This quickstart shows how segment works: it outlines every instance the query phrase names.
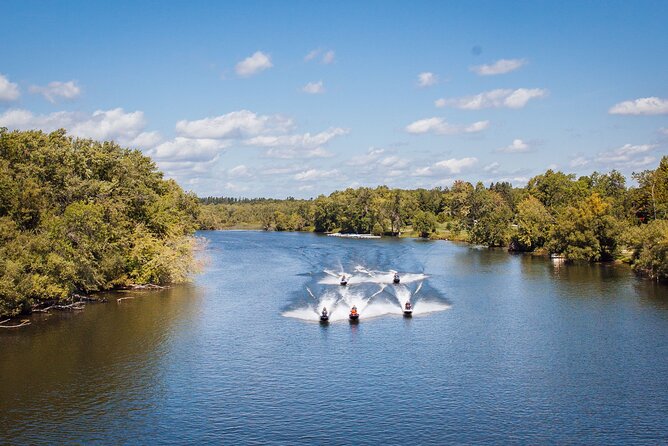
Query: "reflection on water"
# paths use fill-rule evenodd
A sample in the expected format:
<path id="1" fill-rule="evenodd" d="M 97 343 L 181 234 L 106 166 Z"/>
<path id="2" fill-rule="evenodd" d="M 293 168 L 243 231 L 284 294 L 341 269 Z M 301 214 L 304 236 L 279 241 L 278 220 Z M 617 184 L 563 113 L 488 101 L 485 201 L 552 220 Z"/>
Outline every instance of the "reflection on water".
<path id="1" fill-rule="evenodd" d="M 207 232 L 209 265 L 193 285 L 156 292 L 130 293 L 135 299 L 88 306 L 84 312 L 51 314 L 21 330 L 0 332 L 0 443 L 110 443 L 151 444 L 155 443 L 302 444 L 510 443 L 662 444 L 668 442 L 668 360 L 668 287 L 634 277 L 625 265 L 558 265 L 546 259 L 451 243 L 408 240 L 346 240 L 307 234 L 244 232 Z M 360 324 L 344 324 L 350 305 L 359 306 Z M 333 324 L 314 323 L 323 304 L 330 310 Z M 409 300 L 414 304 L 416 318 L 402 318 L 401 305 Z M 339 274 L 349 275 L 349 286 L 339 286 Z M 392 283 L 394 270 L 403 278 L 398 286 Z"/>

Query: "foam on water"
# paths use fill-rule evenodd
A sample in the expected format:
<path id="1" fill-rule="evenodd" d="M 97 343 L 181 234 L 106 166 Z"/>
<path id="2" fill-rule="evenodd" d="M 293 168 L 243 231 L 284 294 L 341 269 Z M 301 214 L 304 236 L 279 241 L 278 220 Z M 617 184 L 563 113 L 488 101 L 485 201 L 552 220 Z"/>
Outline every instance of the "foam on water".
<path id="1" fill-rule="evenodd" d="M 389 315 L 402 315 L 405 302 L 411 302 L 413 306 L 413 315 L 420 315 L 448 309 L 449 305 L 437 297 L 427 295 L 416 297 L 429 277 L 422 273 L 399 272 L 401 280 L 399 284 L 392 283 L 396 270 L 382 271 L 370 269 L 362 265 L 356 265 L 350 274 L 341 265 L 338 271 L 334 268 L 324 269 L 321 278 L 314 278 L 316 291 L 306 286 L 307 299 L 299 298 L 293 307 L 282 313 L 284 316 L 318 323 L 322 309 L 327 308 L 330 322 L 347 321 L 351 307 L 356 306 L 362 320 Z M 348 286 L 340 286 L 340 279 L 343 274 L 348 280 Z"/>
<path id="2" fill-rule="evenodd" d="M 323 271 L 326 275 L 317 282 L 322 285 L 340 285 L 341 276 L 345 275 L 348 280 L 348 285 L 352 285 L 369 283 L 382 284 L 393 284 L 394 274 L 398 272 L 393 270 L 387 271 L 369 271 L 358 265 L 353 273 L 345 272 L 343 269 L 339 272 L 329 269 Z M 425 280 L 428 276 L 421 273 L 406 273 L 399 272 L 401 284 L 407 284 Z"/>

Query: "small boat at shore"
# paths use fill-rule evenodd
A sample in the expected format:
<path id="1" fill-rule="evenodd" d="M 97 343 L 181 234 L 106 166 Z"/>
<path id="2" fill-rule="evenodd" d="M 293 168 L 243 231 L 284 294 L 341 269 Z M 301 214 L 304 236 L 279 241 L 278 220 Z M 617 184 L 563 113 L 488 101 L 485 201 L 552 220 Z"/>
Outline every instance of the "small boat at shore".
<path id="1" fill-rule="evenodd" d="M 359 318 L 359 314 L 357 310 L 356 306 L 353 306 L 350 312 L 349 317 L 350 322 L 358 322 Z"/>
<path id="2" fill-rule="evenodd" d="M 400 282 L 400 277 L 398 273 L 394 273 L 393 279 L 393 283 L 395 284 L 399 284 Z"/>
<path id="3" fill-rule="evenodd" d="M 404 317 L 412 317 L 413 309 L 412 305 L 409 300 L 405 304 L 403 311 Z"/>

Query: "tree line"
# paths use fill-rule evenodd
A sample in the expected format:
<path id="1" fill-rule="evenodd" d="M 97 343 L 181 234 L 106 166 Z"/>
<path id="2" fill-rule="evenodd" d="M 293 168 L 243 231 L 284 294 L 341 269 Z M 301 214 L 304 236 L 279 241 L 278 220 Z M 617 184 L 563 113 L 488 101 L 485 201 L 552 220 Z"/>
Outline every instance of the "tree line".
<path id="1" fill-rule="evenodd" d="M 204 229 L 221 229 L 233 227 L 258 227 L 266 230 L 365 233 L 390 236 L 409 235 L 465 241 L 491 247 L 507 247 L 510 251 L 533 252 L 557 255 L 573 261 L 606 261 L 621 259 L 631 263 L 636 271 L 653 279 L 668 279 L 668 157 L 663 157 L 657 168 L 632 174 L 637 186 L 627 187 L 625 177 L 617 171 L 580 176 L 549 170 L 530 179 L 525 187 L 513 187 L 508 181 L 488 184 L 457 181 L 449 188 L 404 190 L 385 187 L 348 189 L 309 200 L 236 200 L 231 202 L 206 200 L 200 214 L 200 227 Z"/>
<path id="2" fill-rule="evenodd" d="M 11 316 L 30 311 L 35 304 L 66 300 L 75 292 L 90 292 L 135 284 L 180 282 L 186 279 L 193 265 L 194 231 L 197 227 L 200 204 L 194 194 L 187 194 L 173 180 L 165 180 L 152 161 L 137 150 L 124 149 L 112 142 L 99 142 L 68 137 L 63 129 L 48 134 L 40 131 L 10 131 L 0 127 L 0 316 Z"/>

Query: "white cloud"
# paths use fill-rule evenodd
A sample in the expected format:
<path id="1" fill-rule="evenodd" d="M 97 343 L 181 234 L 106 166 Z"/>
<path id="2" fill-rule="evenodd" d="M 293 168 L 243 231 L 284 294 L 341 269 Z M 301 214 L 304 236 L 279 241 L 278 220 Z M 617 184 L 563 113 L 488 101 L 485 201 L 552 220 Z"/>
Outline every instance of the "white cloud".
<path id="1" fill-rule="evenodd" d="M 219 157 L 215 156 L 209 160 L 203 161 L 193 161 L 179 160 L 175 161 L 165 160 L 156 160 L 156 162 L 161 171 L 163 171 L 168 178 L 177 178 L 181 181 L 187 180 L 188 184 L 196 184 L 201 179 L 207 177 L 211 177 L 214 170 L 214 164 L 218 161 Z"/>
<path id="2" fill-rule="evenodd" d="M 303 169 L 298 166 L 290 166 L 286 167 L 273 167 L 263 170 L 260 174 L 267 175 L 278 175 L 293 174 L 301 171 Z"/>
<path id="3" fill-rule="evenodd" d="M 434 104 L 438 107 L 451 106 L 461 109 L 470 110 L 476 110 L 488 108 L 502 108 L 502 107 L 515 109 L 524 107 L 531 99 L 547 97 L 548 91 L 544 89 L 532 89 L 520 88 L 515 90 L 509 89 L 497 89 L 471 96 L 453 99 L 438 99 Z"/>
<path id="4" fill-rule="evenodd" d="M 270 56 L 258 50 L 257 52 L 236 64 L 235 71 L 239 77 L 248 77 L 270 68 L 273 67 Z"/>
<path id="5" fill-rule="evenodd" d="M 308 62 L 314 59 L 320 54 L 322 50 L 320 49 L 313 49 L 315 50 L 311 50 L 304 58 L 304 61 Z"/>
<path id="6" fill-rule="evenodd" d="M 664 127 L 659 129 L 659 133 L 663 134 L 664 135 L 668 135 L 668 127 Z"/>
<path id="7" fill-rule="evenodd" d="M 418 75 L 418 82 L 417 82 L 419 87 L 426 87 L 434 85 L 438 82 L 438 76 L 431 72 L 423 72 L 419 74 Z"/>
<path id="8" fill-rule="evenodd" d="M 224 189 L 234 192 L 244 192 L 249 190 L 249 187 L 247 186 L 237 184 L 235 183 L 229 182 L 224 185 Z"/>
<path id="9" fill-rule="evenodd" d="M 368 149 L 367 154 L 355 156 L 351 158 L 347 161 L 347 165 L 354 166 L 366 166 L 375 162 L 385 153 L 385 149 L 372 147 Z"/>
<path id="10" fill-rule="evenodd" d="M 609 114 L 630 115 L 651 115 L 668 114 L 668 99 L 664 99 L 656 97 L 648 97 L 620 102 L 609 109 Z"/>
<path id="11" fill-rule="evenodd" d="M 325 158 L 332 157 L 333 154 L 321 147 L 310 149 L 286 148 L 270 148 L 265 152 L 265 156 L 271 158 L 289 159 L 302 158 Z"/>
<path id="12" fill-rule="evenodd" d="M 497 150 L 498 152 L 511 153 L 519 153 L 528 152 L 530 149 L 529 145 L 521 139 L 514 139 L 512 143 L 508 146 L 501 148 Z"/>
<path id="13" fill-rule="evenodd" d="M 229 146 L 229 142 L 212 139 L 196 139 L 181 137 L 177 137 L 172 140 L 163 143 L 148 152 L 154 159 L 174 162 L 177 161 L 194 161 L 199 162 L 212 160 L 224 149 Z"/>
<path id="14" fill-rule="evenodd" d="M 281 147 L 310 149 L 314 149 L 326 144 L 336 137 L 347 134 L 348 130 L 341 128 L 331 128 L 316 134 L 309 133 L 289 135 L 274 135 L 258 136 L 250 138 L 244 141 L 244 144 L 257 147 Z"/>
<path id="15" fill-rule="evenodd" d="M 10 82 L 8 78 L 4 75 L 0 73 L 0 101 L 12 101 L 18 99 L 20 95 L 20 92 L 17 84 Z"/>
<path id="16" fill-rule="evenodd" d="M 322 63 L 325 64 L 329 64 L 333 63 L 335 59 L 335 55 L 334 51 L 330 50 L 323 55 L 322 59 Z"/>
<path id="17" fill-rule="evenodd" d="M 311 82 L 307 83 L 303 88 L 302 86 L 302 91 L 309 94 L 319 94 L 324 93 L 324 90 L 325 91 L 322 80 L 317 82 Z"/>
<path id="18" fill-rule="evenodd" d="M 304 57 L 304 61 L 307 62 L 311 61 L 317 58 L 322 54 L 322 58 L 319 60 L 323 64 L 332 64 L 335 60 L 335 52 L 332 50 L 328 50 L 324 52 L 322 48 L 319 48 L 312 50 Z"/>
<path id="19" fill-rule="evenodd" d="M 122 144 L 126 144 L 132 141 L 141 134 L 146 125 L 146 121 L 143 112 L 139 111 L 126 113 L 122 108 L 107 110 L 98 110 L 90 115 L 80 113 L 60 111 L 44 115 L 35 115 L 30 111 L 18 109 L 8 110 L 0 116 L 0 126 L 24 130 L 37 128 L 48 132 L 61 128 L 67 129 L 69 133 L 75 136 L 103 140 L 115 140 Z"/>
<path id="20" fill-rule="evenodd" d="M 460 159 L 456 159 L 454 158 L 437 162 L 434 166 L 440 169 L 443 169 L 451 173 L 459 173 L 463 170 L 474 165 L 478 162 L 477 158 L 473 157 L 467 157 Z"/>
<path id="21" fill-rule="evenodd" d="M 459 125 L 451 124 L 438 117 L 433 117 L 416 121 L 410 124 L 406 128 L 406 132 L 413 134 L 433 133 L 438 134 L 448 135 L 464 133 L 472 133 L 479 132 L 487 128 L 489 124 L 489 121 L 479 121 L 469 125 Z"/>
<path id="22" fill-rule="evenodd" d="M 460 173 L 464 170 L 473 166 L 479 161 L 474 157 L 466 157 L 459 159 L 453 158 L 437 162 L 431 166 L 421 167 L 416 169 L 412 172 L 412 176 L 425 177 L 433 176 L 438 174 L 441 172 L 447 172 L 452 174 L 456 174 Z"/>
<path id="23" fill-rule="evenodd" d="M 493 162 L 483 167 L 483 169 L 485 172 L 492 173 L 497 173 L 499 169 L 500 165 L 498 162 Z"/>
<path id="24" fill-rule="evenodd" d="M 145 128 L 146 122 L 143 112 L 139 111 L 126 113 L 122 108 L 118 108 L 110 110 L 97 110 L 87 120 L 76 122 L 69 130 L 73 135 L 91 138 L 98 140 L 115 139 L 125 141 L 129 138 L 134 138 Z"/>
<path id="25" fill-rule="evenodd" d="M 231 178 L 250 177 L 251 175 L 250 171 L 247 166 L 243 165 L 238 165 L 233 168 L 229 169 L 228 174 Z"/>
<path id="26" fill-rule="evenodd" d="M 137 136 L 127 143 L 129 147 L 149 148 L 153 147 L 160 143 L 162 140 L 160 133 L 156 131 L 150 132 L 143 132 L 137 135 Z"/>
<path id="27" fill-rule="evenodd" d="M 330 170 L 308 169 L 295 174 L 293 178 L 298 181 L 309 181 L 326 178 L 331 178 L 338 175 L 339 173 L 337 169 Z"/>
<path id="28" fill-rule="evenodd" d="M 486 76 L 504 74 L 511 72 L 518 69 L 528 62 L 524 59 L 502 59 L 490 64 L 480 65 L 471 67 L 470 70 L 482 76 Z"/>
<path id="29" fill-rule="evenodd" d="M 601 152 L 594 157 L 590 158 L 583 156 L 579 156 L 573 159 L 569 163 L 569 167 L 576 168 L 594 165 L 602 169 L 613 169 L 628 170 L 636 168 L 641 168 L 656 162 L 656 157 L 650 154 L 660 146 L 653 144 L 644 144 L 638 145 L 626 144 L 618 148 L 605 152 Z"/>
<path id="30" fill-rule="evenodd" d="M 573 159 L 569 162 L 570 167 L 575 168 L 587 166 L 589 163 L 590 165 L 590 160 L 582 156 L 580 156 Z"/>
<path id="31" fill-rule="evenodd" d="M 269 133 L 283 133 L 289 130 L 294 125 L 292 120 L 278 115 L 268 116 L 258 115 L 247 110 L 241 110 L 214 117 L 211 117 L 193 121 L 181 120 L 176 123 L 176 131 L 182 136 L 192 138 L 234 138 L 251 137 L 257 135 Z"/>
<path id="32" fill-rule="evenodd" d="M 400 169 L 406 167 L 408 164 L 408 160 L 401 158 L 397 156 L 388 156 L 379 161 L 379 165 L 385 167 L 391 167 L 395 169 Z"/>
<path id="33" fill-rule="evenodd" d="M 29 87 L 29 91 L 32 93 L 41 95 L 51 103 L 55 103 L 58 98 L 69 99 L 73 99 L 79 96 L 82 91 L 75 81 L 62 82 L 58 81 L 54 81 L 45 86 L 41 86 L 33 85 Z"/>
<path id="34" fill-rule="evenodd" d="M 600 153 L 595 160 L 606 165 L 618 165 L 622 167 L 637 167 L 646 165 L 654 162 L 655 158 L 647 154 L 659 146 L 649 144 L 637 145 L 625 144 L 625 145 L 614 150 Z"/>

